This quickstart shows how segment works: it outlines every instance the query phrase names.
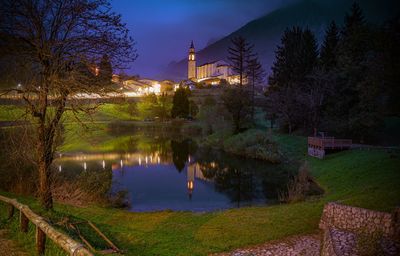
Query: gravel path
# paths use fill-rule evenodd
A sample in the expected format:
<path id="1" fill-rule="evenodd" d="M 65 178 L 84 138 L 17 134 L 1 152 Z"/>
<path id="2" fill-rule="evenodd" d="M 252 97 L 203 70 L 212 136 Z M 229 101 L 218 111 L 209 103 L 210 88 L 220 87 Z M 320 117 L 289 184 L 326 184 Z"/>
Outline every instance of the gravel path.
<path id="1" fill-rule="evenodd" d="M 28 254 L 18 247 L 15 242 L 7 238 L 7 231 L 5 230 L 0 230 L 0 256 L 28 256 Z"/>
<path id="2" fill-rule="evenodd" d="M 306 256 L 316 256 L 320 254 L 320 235 L 315 234 L 317 235 L 297 236 L 291 237 L 283 240 L 266 243 L 258 246 L 241 249 L 238 249 L 232 252 L 227 253 L 217 254 L 215 255 L 222 256 L 257 256 L 266 255 L 293 256 L 303 255 Z"/>

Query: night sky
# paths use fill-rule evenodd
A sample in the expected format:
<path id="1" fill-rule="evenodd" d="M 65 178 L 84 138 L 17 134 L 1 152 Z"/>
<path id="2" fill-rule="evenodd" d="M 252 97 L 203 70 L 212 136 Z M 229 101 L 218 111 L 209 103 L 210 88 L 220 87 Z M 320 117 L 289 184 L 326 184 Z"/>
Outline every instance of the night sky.
<path id="1" fill-rule="evenodd" d="M 130 69 L 125 72 L 129 74 L 138 74 L 142 77 L 150 78 L 159 73 L 170 62 L 174 60 L 179 60 L 186 56 L 190 42 L 193 39 L 195 43 L 196 51 L 206 46 L 208 42 L 213 41 L 229 34 L 244 25 L 248 22 L 294 0 L 112 0 L 112 4 L 114 11 L 122 15 L 122 19 L 127 25 L 130 31 L 131 35 L 137 43 L 136 48 L 138 51 L 139 56 Z"/>

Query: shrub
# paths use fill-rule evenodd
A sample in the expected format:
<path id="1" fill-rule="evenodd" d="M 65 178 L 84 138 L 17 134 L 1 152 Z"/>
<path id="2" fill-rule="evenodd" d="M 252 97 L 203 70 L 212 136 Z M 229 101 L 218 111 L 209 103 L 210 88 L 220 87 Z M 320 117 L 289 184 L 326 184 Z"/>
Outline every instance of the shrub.
<path id="1" fill-rule="evenodd" d="M 223 147 L 225 151 L 231 153 L 251 158 L 269 161 L 269 162 L 274 163 L 279 163 L 281 160 L 281 153 L 279 152 L 277 143 L 266 133 L 262 131 L 258 130 L 248 130 L 244 132 L 233 136 L 229 138 L 224 142 Z"/>
<path id="2" fill-rule="evenodd" d="M 312 176 L 311 176 L 308 164 L 305 162 L 299 169 L 298 173 L 288 182 L 286 191 L 281 191 L 279 194 L 279 199 L 281 202 L 290 203 L 304 201 L 307 196 L 312 195 L 322 194 L 323 190 L 319 187 Z"/>

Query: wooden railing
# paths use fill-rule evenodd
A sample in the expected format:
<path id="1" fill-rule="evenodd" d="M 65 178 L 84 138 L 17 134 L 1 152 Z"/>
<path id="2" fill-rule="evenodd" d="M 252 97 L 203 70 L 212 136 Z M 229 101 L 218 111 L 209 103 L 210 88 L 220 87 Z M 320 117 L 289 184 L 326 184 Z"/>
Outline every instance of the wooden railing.
<path id="1" fill-rule="evenodd" d="M 350 148 L 352 144 L 352 140 L 346 139 L 336 139 L 333 137 L 308 137 L 308 145 L 314 147 L 322 149 L 326 149 L 329 148 L 333 149 L 340 148 Z"/>
<path id="2" fill-rule="evenodd" d="M 35 225 L 36 229 L 36 250 L 39 255 L 44 255 L 45 250 L 45 246 L 46 236 L 50 238 L 53 242 L 59 246 L 68 253 L 73 256 L 93 256 L 93 254 L 82 245 L 71 238 L 67 235 L 62 233 L 54 228 L 48 223 L 40 216 L 35 213 L 27 206 L 20 203 L 15 199 L 8 198 L 0 195 L 0 200 L 9 205 L 8 206 L 8 216 L 9 220 L 15 213 L 15 209 L 19 209 L 20 229 L 23 232 L 28 232 L 28 224 L 30 220 Z"/>

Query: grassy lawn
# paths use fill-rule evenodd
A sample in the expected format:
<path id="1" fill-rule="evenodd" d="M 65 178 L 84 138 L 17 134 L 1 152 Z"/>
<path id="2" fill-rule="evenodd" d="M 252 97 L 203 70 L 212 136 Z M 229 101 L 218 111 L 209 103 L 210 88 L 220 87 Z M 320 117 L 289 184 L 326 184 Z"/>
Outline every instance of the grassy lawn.
<path id="1" fill-rule="evenodd" d="M 42 212 L 35 199 L 27 197 L 19 197 L 19 201 L 28 204 L 37 212 L 56 222 L 66 216 L 75 220 L 87 219 L 93 222 L 111 238 L 118 246 L 126 251 L 126 255 L 206 255 L 210 253 L 226 251 L 298 234 L 317 233 L 319 220 L 324 204 L 330 201 L 336 201 L 346 204 L 389 212 L 400 203 L 400 153 L 381 150 L 351 150 L 329 155 L 323 160 L 308 157 L 306 153 L 306 138 L 301 136 L 287 135 L 273 133 L 273 139 L 278 142 L 281 152 L 292 160 L 309 162 L 312 174 L 326 193 L 322 196 L 311 198 L 304 202 L 261 207 L 248 207 L 208 213 L 175 212 L 167 211 L 148 213 L 132 213 L 122 210 L 92 206 L 81 208 L 60 204 L 56 204 L 53 212 Z M 109 121 L 130 121 L 135 120 L 128 113 L 125 105 L 103 104 L 93 116 L 94 123 L 88 123 L 89 133 L 83 131 L 81 127 L 69 115 L 65 119 L 65 141 L 60 151 L 92 150 L 104 152 L 122 148 L 133 136 L 118 136 L 118 139 L 107 131 Z M 18 213 L 11 222 L 5 220 L 5 205 L 0 203 L 0 228 L 8 228 L 12 237 L 28 250 L 34 252 L 34 230 L 31 225 L 28 235 L 18 232 Z M 13 121 L 23 114 L 23 109 L 13 106 L 0 106 L 0 121 Z M 219 143 L 220 139 L 229 137 L 229 134 L 217 134 L 208 137 L 206 143 L 211 144 Z M 47 255 L 66 255 L 48 240 L 49 250 Z M 137 147 L 147 147 L 148 143 L 138 140 Z M 84 122 L 92 120 L 85 116 L 79 116 Z M 264 123 L 259 126 L 266 131 L 268 124 Z M 389 120 L 389 124 L 397 124 L 398 120 Z M 99 239 L 92 238 L 97 244 Z M 11 197 L 16 196 L 1 192 Z"/>
<path id="2" fill-rule="evenodd" d="M 316 159 L 305 156 L 306 146 L 304 137 L 284 135 L 274 135 L 275 139 L 280 143 L 282 151 L 300 160 L 308 160 L 312 173 L 319 184 L 325 189 L 326 193 L 322 197 L 310 198 L 304 202 L 292 204 L 266 207 L 251 207 L 208 213 L 175 212 L 167 211 L 148 213 L 130 213 L 122 210 L 103 208 L 92 206 L 81 208 L 60 204 L 56 204 L 54 212 L 48 213 L 42 213 L 52 218 L 59 218 L 67 215 L 73 218 L 91 220 L 103 230 L 120 247 L 126 250 L 126 255 L 205 255 L 215 252 L 227 251 L 237 248 L 257 244 L 291 235 L 317 232 L 319 219 L 325 202 L 336 201 L 346 204 L 389 212 L 400 203 L 400 157 L 399 152 L 391 153 L 380 150 L 353 150 L 330 155 L 323 160 Z M 32 249 L 33 233 L 28 238 L 24 235 L 17 235 L 16 219 L 12 222 L 5 223 L 2 215 L 2 226 L 11 227 L 14 238 Z M 32 206 L 36 211 L 40 212 L 35 200 L 28 198 L 20 198 L 20 200 Z M 53 248 L 50 255 L 60 255 Z"/>

